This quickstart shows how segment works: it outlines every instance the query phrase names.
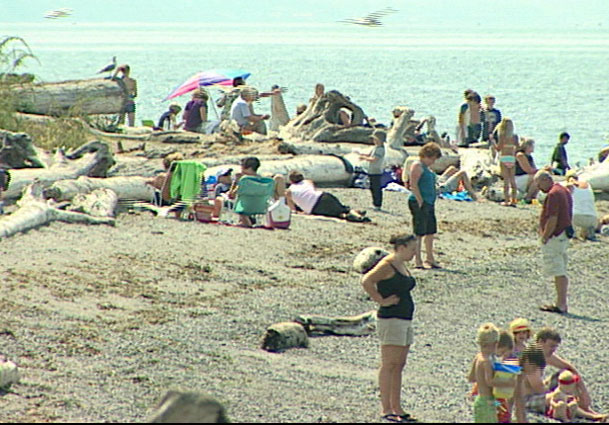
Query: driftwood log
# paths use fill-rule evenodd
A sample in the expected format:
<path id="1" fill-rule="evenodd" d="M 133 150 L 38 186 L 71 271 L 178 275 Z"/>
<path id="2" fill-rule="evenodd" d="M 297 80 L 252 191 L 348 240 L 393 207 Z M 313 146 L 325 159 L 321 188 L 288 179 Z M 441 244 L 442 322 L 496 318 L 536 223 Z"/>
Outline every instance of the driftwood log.
<path id="1" fill-rule="evenodd" d="M 127 177 L 92 178 L 82 176 L 76 179 L 69 179 L 57 181 L 44 190 L 44 196 L 48 199 L 53 199 L 58 202 L 65 201 L 72 201 L 74 197 L 80 194 L 87 194 L 100 189 L 106 190 L 110 190 L 116 194 L 118 200 L 131 200 L 129 201 L 141 200 L 150 201 L 152 194 L 152 190 L 151 186 L 145 184 L 148 178 L 135 176 Z"/>
<path id="2" fill-rule="evenodd" d="M 294 321 L 302 325 L 309 335 L 320 334 L 324 334 L 344 336 L 364 336 L 374 333 L 376 329 L 376 311 L 371 311 L 355 316 L 333 317 L 329 317 L 317 315 L 302 315 L 297 317 Z"/>
<path id="3" fill-rule="evenodd" d="M 284 139 L 299 138 L 303 140 L 319 142 L 344 142 L 369 143 L 369 138 L 374 129 L 362 126 L 365 115 L 361 108 L 337 91 L 330 91 L 312 102 L 304 113 L 287 123 L 280 131 L 280 137 Z M 351 111 L 351 126 L 346 126 L 340 123 L 339 113 L 342 108 Z"/>
<path id="4" fill-rule="evenodd" d="M 0 129 L 0 164 L 12 169 L 31 168 L 43 168 L 46 166 L 39 157 L 36 149 L 33 144 L 30 135 L 23 133 L 16 133 Z"/>
<path id="5" fill-rule="evenodd" d="M 589 182 L 593 189 L 596 190 L 609 191 L 609 156 L 603 162 L 585 168 L 581 175 L 578 177 L 582 180 Z"/>
<path id="6" fill-rule="evenodd" d="M 127 92 L 122 81 L 106 79 L 91 79 L 89 80 L 75 80 L 58 82 L 14 85 L 10 88 L 11 93 L 15 96 L 17 111 L 27 113 L 45 115 L 69 115 L 110 114 L 120 113 Z"/>
<path id="7" fill-rule="evenodd" d="M 149 423 L 229 423 L 224 407 L 218 401 L 211 397 L 203 394 L 192 392 L 185 392 L 169 391 L 163 398 L 156 408 L 152 416 L 149 420 Z"/>
<path id="8" fill-rule="evenodd" d="M 42 195 L 43 186 L 40 182 L 36 182 L 27 186 L 22 197 L 17 203 L 18 209 L 8 216 L 3 216 L 0 220 L 0 238 L 7 238 L 16 234 L 22 232 L 47 224 L 53 221 L 61 221 L 72 223 L 101 224 L 114 225 L 116 221 L 112 218 L 101 218 L 75 212 L 61 210 L 55 207 L 44 199 Z"/>
<path id="9" fill-rule="evenodd" d="M 60 149 L 57 153 L 53 163 L 50 167 L 43 169 L 23 169 L 11 171 L 11 182 L 7 190 L 4 194 L 5 199 L 15 199 L 19 197 L 26 186 L 34 182 L 35 180 L 44 185 L 49 185 L 56 181 L 62 180 L 73 179 L 85 175 L 104 175 L 109 167 L 114 163 L 113 156 L 107 144 L 97 142 L 93 142 L 93 147 L 84 146 L 66 157 Z M 67 157 L 74 158 L 72 161 Z"/>
<path id="10" fill-rule="evenodd" d="M 290 118 L 281 93 L 271 95 L 271 116 L 269 124 L 269 131 L 278 131 L 280 127 L 284 126 L 289 122 Z"/>
<path id="11" fill-rule="evenodd" d="M 261 348 L 267 351 L 274 352 L 281 352 L 287 349 L 294 348 L 308 348 L 309 342 L 307 333 L 301 324 L 293 322 L 282 322 L 270 326 L 266 331 L 262 339 Z"/>
<path id="12" fill-rule="evenodd" d="M 489 185 L 496 181 L 495 172 L 498 167 L 489 149 L 461 148 L 459 151 L 459 155 L 461 160 L 460 169 L 465 171 L 470 178 L 474 186 L 480 187 Z"/>
<path id="13" fill-rule="evenodd" d="M 73 198 L 70 206 L 66 210 L 83 213 L 96 217 L 115 217 L 118 203 L 118 197 L 115 192 L 109 189 L 98 189 L 88 194 L 78 194 Z"/>

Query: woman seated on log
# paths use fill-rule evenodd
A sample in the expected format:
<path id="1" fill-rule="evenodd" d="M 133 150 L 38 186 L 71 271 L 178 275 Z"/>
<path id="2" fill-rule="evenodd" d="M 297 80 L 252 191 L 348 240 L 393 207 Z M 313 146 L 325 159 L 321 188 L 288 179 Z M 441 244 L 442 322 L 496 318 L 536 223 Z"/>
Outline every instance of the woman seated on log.
<path id="1" fill-rule="evenodd" d="M 365 211 L 354 210 L 349 207 L 344 205 L 333 195 L 329 193 L 317 190 L 311 180 L 305 180 L 303 175 L 300 171 L 294 170 L 289 173 L 289 179 L 290 185 L 286 192 L 286 200 L 290 208 L 296 212 L 301 211 L 307 214 L 332 217 L 354 222 L 370 222 L 371 220 L 365 216 Z"/>
<path id="2" fill-rule="evenodd" d="M 156 189 L 154 196 L 154 204 L 161 206 L 168 206 L 173 203 L 170 194 L 172 169 L 172 165 L 174 162 L 183 160 L 184 158 L 180 151 L 166 156 L 163 160 L 164 173 L 160 173 L 152 179 L 145 183 Z M 173 210 L 176 216 L 179 216 L 184 206 L 178 206 Z"/>

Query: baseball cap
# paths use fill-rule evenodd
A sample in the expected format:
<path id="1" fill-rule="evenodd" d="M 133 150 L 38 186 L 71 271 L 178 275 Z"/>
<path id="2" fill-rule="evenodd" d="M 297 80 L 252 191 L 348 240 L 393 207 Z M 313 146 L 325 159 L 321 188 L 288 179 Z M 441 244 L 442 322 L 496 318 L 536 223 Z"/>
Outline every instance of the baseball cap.
<path id="1" fill-rule="evenodd" d="M 231 174 L 233 170 L 232 168 L 223 168 L 219 170 L 218 170 L 215 175 L 216 175 L 216 178 L 221 178 L 219 177 L 227 176 Z"/>

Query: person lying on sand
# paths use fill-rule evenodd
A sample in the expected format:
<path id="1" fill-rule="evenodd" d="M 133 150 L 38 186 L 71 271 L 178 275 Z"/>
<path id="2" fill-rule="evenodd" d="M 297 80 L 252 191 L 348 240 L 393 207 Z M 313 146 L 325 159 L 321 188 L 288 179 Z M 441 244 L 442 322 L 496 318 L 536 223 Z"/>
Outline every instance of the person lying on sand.
<path id="1" fill-rule="evenodd" d="M 289 173 L 288 177 L 290 185 L 286 192 L 286 200 L 289 207 L 295 212 L 302 212 L 306 214 L 317 215 L 337 218 L 355 222 L 370 222 L 371 220 L 365 216 L 365 212 L 354 210 L 343 204 L 333 195 L 327 192 L 320 191 L 316 189 L 314 183 L 310 180 L 305 180 L 303 175 L 299 170 L 294 170 Z"/>

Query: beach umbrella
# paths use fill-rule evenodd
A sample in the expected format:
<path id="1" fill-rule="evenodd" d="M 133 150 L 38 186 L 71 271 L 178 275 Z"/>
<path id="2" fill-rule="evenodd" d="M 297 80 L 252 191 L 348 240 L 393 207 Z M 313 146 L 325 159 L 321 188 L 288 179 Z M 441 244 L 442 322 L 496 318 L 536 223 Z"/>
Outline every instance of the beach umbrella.
<path id="1" fill-rule="evenodd" d="M 187 80 L 174 89 L 164 100 L 169 100 L 192 91 L 200 87 L 210 86 L 219 84 L 220 85 L 230 86 L 235 78 L 240 77 L 244 79 L 248 78 L 251 74 L 248 72 L 242 70 L 230 69 L 215 69 L 213 70 L 200 72 L 187 79 Z"/>

